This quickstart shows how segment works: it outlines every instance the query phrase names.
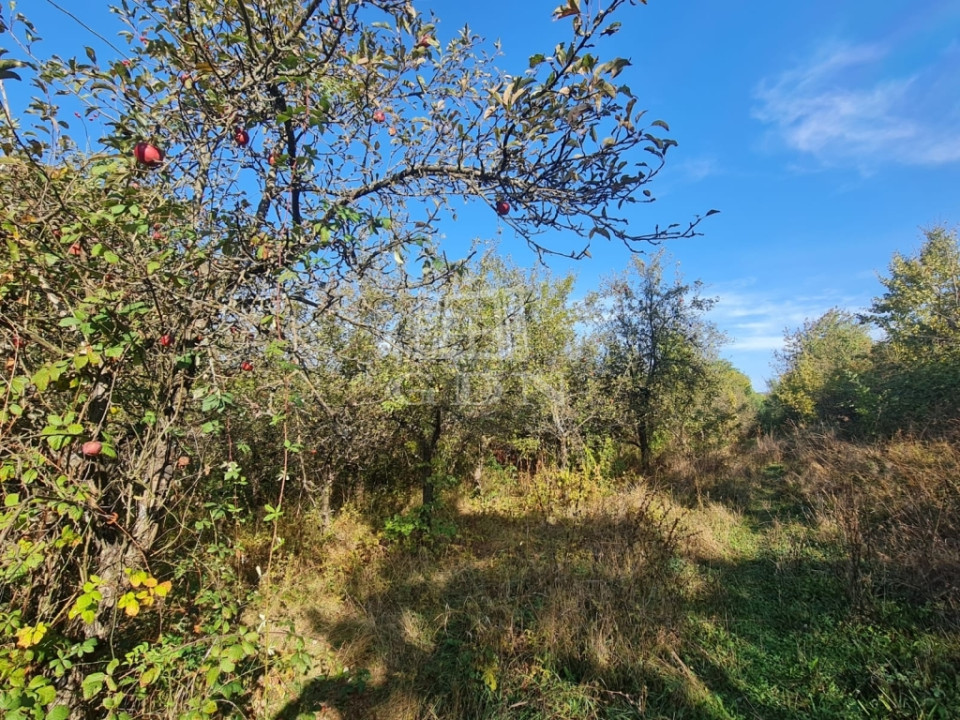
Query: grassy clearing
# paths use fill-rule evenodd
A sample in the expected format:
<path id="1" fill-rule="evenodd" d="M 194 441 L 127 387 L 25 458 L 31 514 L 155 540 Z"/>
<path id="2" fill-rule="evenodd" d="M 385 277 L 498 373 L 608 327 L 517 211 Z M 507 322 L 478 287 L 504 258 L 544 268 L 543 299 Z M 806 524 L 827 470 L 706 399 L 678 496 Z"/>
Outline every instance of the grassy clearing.
<path id="1" fill-rule="evenodd" d="M 457 719 L 640 718 L 949 718 L 960 705 L 960 636 L 946 605 L 873 592 L 868 603 L 852 603 L 843 544 L 792 480 L 788 463 L 760 451 L 707 482 L 700 478 L 693 493 L 676 474 L 655 488 L 641 482 L 605 487 L 559 475 L 517 479 L 502 475 L 485 482 L 482 496 L 451 498 L 444 522 L 456 525 L 456 535 L 424 543 L 386 543 L 359 513 L 343 512 L 325 536 L 304 537 L 267 602 L 297 626 L 318 662 L 314 678 L 271 677 L 264 691 L 264 716 L 287 720 L 307 718 Z"/>

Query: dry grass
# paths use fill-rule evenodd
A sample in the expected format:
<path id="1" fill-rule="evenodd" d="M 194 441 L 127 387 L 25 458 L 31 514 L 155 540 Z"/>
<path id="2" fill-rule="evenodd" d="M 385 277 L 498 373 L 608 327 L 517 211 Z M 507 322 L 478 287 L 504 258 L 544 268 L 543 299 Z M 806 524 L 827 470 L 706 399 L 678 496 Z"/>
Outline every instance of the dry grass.
<path id="1" fill-rule="evenodd" d="M 730 718 L 716 694 L 726 673 L 757 672 L 725 629 L 743 611 L 757 616 L 744 627 L 765 631 L 769 611 L 792 632 L 801 632 L 802 620 L 782 615 L 786 606 L 804 613 L 791 588 L 827 593 L 819 603 L 834 613 L 836 592 L 821 580 L 829 562 L 823 547 L 842 545 L 852 579 L 853 553 L 858 551 L 860 598 L 874 589 L 879 575 L 941 597 L 957 588 L 955 540 L 960 454 L 952 446 L 901 441 L 883 446 L 856 446 L 828 437 L 795 437 L 782 444 L 761 437 L 747 451 L 712 458 L 708 476 L 701 465 L 674 460 L 650 483 L 639 480 L 617 486 L 557 471 L 483 479 L 484 494 L 447 497 L 448 516 L 458 533 L 420 547 L 389 542 L 360 512 L 343 511 L 328 529 L 300 541 L 266 600 L 294 623 L 319 662 L 311 678 L 272 678 L 264 705 L 275 720 L 327 717 L 403 720 L 628 718 L 668 711 L 672 717 Z M 745 586 L 770 595 L 740 596 Z"/>
<path id="2" fill-rule="evenodd" d="M 817 512 L 825 536 L 840 541 L 846 554 L 848 590 L 859 604 L 867 593 L 888 587 L 912 594 L 918 599 L 939 598 L 956 608 L 960 599 L 960 451 L 954 443 L 898 438 L 883 444 L 856 444 L 827 435 L 809 434 L 793 438 L 792 460 L 794 481 Z"/>
<path id="3" fill-rule="evenodd" d="M 541 717 L 591 717 L 591 708 L 614 701 L 633 708 L 641 701 L 642 677 L 669 668 L 672 676 L 679 672 L 671 654 L 679 632 L 679 602 L 688 579 L 677 560 L 693 541 L 682 509 L 641 483 L 614 495 L 578 492 L 571 478 L 553 476 L 537 479 L 539 496 L 520 498 L 524 483 L 499 488 L 497 498 L 456 498 L 458 535 L 453 542 L 428 551 L 371 543 L 372 530 L 352 514 L 335 521 L 315 555 L 298 559 L 300 569 L 288 573 L 277 593 L 303 635 L 312 638 L 312 648 L 327 658 L 321 671 L 350 678 L 351 668 L 365 668 L 363 695 L 346 693 L 336 706 L 366 718 L 482 717 L 516 703 Z M 527 504 L 527 513 L 503 513 L 501 507 Z"/>

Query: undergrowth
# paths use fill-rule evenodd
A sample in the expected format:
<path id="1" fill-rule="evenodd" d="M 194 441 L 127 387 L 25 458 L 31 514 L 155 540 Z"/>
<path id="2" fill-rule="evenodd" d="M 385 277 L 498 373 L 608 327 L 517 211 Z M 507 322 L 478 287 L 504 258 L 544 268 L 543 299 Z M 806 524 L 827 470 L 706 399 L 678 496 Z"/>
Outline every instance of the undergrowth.
<path id="1" fill-rule="evenodd" d="M 845 448 L 822 439 L 784 444 L 763 440 L 744 453 L 711 460 L 711 475 L 691 478 L 692 464 L 662 468 L 655 480 L 581 478 L 547 469 L 536 476 L 498 470 L 484 477 L 481 492 L 444 497 L 444 513 L 407 535 L 398 531 L 397 516 L 376 523 L 357 511 L 344 511 L 307 547 L 300 547 L 269 598 L 310 642 L 317 668 L 313 677 L 274 677 L 267 679 L 262 714 L 280 720 L 308 718 L 461 719 L 703 718 L 949 718 L 960 703 L 960 640 L 948 574 L 895 566 L 916 549 L 884 536 L 892 522 L 921 522 L 915 505 L 932 497 L 947 508 L 951 492 L 934 470 L 952 468 L 940 447 Z M 871 543 L 861 554 L 856 588 L 851 584 L 852 542 L 843 529 L 848 506 L 837 503 L 828 477 L 849 477 L 848 468 L 884 459 L 884 486 L 907 477 L 926 484 L 927 494 L 908 484 L 898 506 L 886 490 L 881 496 L 886 515 L 861 514 Z M 443 528 L 426 542 L 412 543 L 409 537 L 431 533 L 431 527 Z"/>

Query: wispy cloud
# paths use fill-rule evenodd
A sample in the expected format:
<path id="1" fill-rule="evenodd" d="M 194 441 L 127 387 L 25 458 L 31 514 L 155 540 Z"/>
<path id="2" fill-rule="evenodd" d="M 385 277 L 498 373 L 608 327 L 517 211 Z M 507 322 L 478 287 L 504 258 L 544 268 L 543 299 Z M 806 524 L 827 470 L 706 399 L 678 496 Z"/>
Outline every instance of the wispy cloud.
<path id="1" fill-rule="evenodd" d="M 720 173 L 720 167 L 716 159 L 712 157 L 699 157 L 680 161 L 672 167 L 672 171 L 689 182 L 698 182 L 708 177 L 716 175 Z"/>
<path id="2" fill-rule="evenodd" d="M 772 126 L 777 137 L 790 148 L 814 157 L 823 165 L 852 165 L 866 172 L 886 163 L 909 165 L 938 165 L 960 162 L 960 74 L 956 70 L 959 54 L 951 48 L 928 58 L 926 64 L 890 76 L 883 73 L 891 66 L 907 67 L 891 48 L 879 45 L 833 44 L 797 66 L 759 83 L 755 95 L 758 102 L 753 113 L 757 119 Z"/>
<path id="3" fill-rule="evenodd" d="M 709 287 L 709 293 L 719 300 L 710 313 L 710 318 L 729 338 L 724 354 L 750 376 L 755 388 L 760 389 L 774 373 L 772 366 L 775 351 L 783 348 L 785 331 L 799 329 L 805 321 L 817 319 L 832 308 L 837 307 L 855 311 L 863 306 L 864 300 L 826 289 L 814 293 L 787 295 L 772 289 L 761 289 L 753 279 L 746 279 Z"/>

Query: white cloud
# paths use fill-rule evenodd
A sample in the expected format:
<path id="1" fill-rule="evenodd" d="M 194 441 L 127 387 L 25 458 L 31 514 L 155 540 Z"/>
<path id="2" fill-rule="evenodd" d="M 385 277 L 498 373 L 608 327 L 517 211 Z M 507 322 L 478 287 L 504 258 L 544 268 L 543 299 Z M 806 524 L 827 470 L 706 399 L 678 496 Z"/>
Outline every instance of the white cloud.
<path id="1" fill-rule="evenodd" d="M 823 165 L 853 165 L 866 172 L 881 164 L 936 165 L 960 162 L 960 109 L 956 102 L 960 89 L 953 51 L 932 54 L 925 65 L 894 77 L 880 77 L 882 69 L 898 61 L 891 51 L 877 45 L 835 44 L 794 68 L 760 82 L 756 91 L 757 105 L 754 109 L 754 117 L 774 127 L 776 136 L 790 148 L 814 157 Z"/>
<path id="2" fill-rule="evenodd" d="M 784 344 L 783 334 L 779 335 L 759 335 L 751 337 L 741 338 L 734 341 L 728 346 L 732 349 L 739 351 L 758 351 L 766 353 L 771 353 L 782 348 Z"/>
<path id="3" fill-rule="evenodd" d="M 774 289 L 760 289 L 752 278 L 710 286 L 708 294 L 717 298 L 717 302 L 708 316 L 729 339 L 722 353 L 751 378 L 754 388 L 761 389 L 775 373 L 772 367 L 775 352 L 783 347 L 785 332 L 800 328 L 805 321 L 817 319 L 834 306 L 856 312 L 863 305 L 863 299 L 843 295 L 838 292 L 825 289 L 812 293 L 787 295 Z"/>

